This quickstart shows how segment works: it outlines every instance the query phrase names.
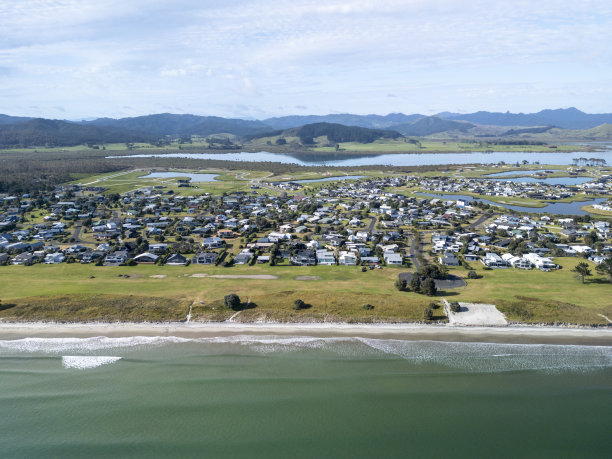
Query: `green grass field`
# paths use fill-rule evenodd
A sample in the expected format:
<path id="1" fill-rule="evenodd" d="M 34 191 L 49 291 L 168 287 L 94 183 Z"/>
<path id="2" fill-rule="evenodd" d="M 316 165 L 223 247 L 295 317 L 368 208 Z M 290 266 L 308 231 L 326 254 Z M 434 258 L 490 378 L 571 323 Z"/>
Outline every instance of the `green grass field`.
<path id="1" fill-rule="evenodd" d="M 479 263 L 472 263 L 473 267 L 484 278 L 467 281 L 467 287 L 438 293 L 438 298 L 395 290 L 394 283 L 402 268 L 391 268 L 362 272 L 359 267 L 329 266 L 305 267 L 279 266 L 239 266 L 228 268 L 210 266 L 164 267 L 152 265 L 132 267 L 103 267 L 75 264 L 0 267 L 3 282 L 0 286 L 0 320 L 182 320 L 192 304 L 192 319 L 203 321 L 227 320 L 234 312 L 223 308 L 223 296 L 233 292 L 256 307 L 242 311 L 234 320 L 247 321 L 284 321 L 409 322 L 422 320 L 424 308 L 432 301 L 439 301 L 441 296 L 453 301 L 493 303 L 513 321 L 532 323 L 568 323 L 605 325 L 606 321 L 599 313 L 612 318 L 612 286 L 605 277 L 595 275 L 582 284 L 570 270 L 581 259 L 575 258 L 554 259 L 564 269 L 546 273 L 535 270 L 484 270 Z M 274 275 L 276 279 L 226 279 L 200 276 L 205 275 Z M 292 305 L 297 298 L 312 306 L 302 311 L 294 311 Z M 468 271 L 460 267 L 450 271 L 464 278 Z M 361 307 L 367 303 L 374 305 L 374 310 L 366 310 Z M 444 319 L 440 308 L 434 311 L 439 319 Z M 298 276 L 311 276 L 312 280 L 297 280 Z"/>
<path id="2" fill-rule="evenodd" d="M 223 296 L 235 292 L 245 301 L 249 300 L 258 306 L 240 313 L 240 320 L 317 321 L 325 320 L 362 322 L 383 321 L 401 322 L 422 320 L 424 308 L 432 299 L 414 293 L 398 292 L 393 286 L 399 270 L 390 268 L 362 273 L 359 267 L 276 267 L 264 266 L 224 268 L 208 266 L 169 267 L 149 266 L 125 267 L 98 267 L 90 265 L 65 264 L 55 266 L 47 265 L 0 267 L 3 282 L 0 289 L 3 308 L 0 312 L 0 318 L 18 320 L 64 320 L 69 317 L 62 308 L 62 303 L 72 311 L 79 301 L 88 312 L 79 312 L 74 320 L 94 320 L 108 312 L 110 318 L 120 316 L 119 312 L 109 311 L 106 303 L 98 298 L 101 293 L 112 294 L 117 305 L 126 304 L 127 310 L 131 311 L 130 320 L 159 320 L 163 317 L 175 317 L 180 307 L 186 316 L 189 304 L 193 304 L 192 314 L 195 320 L 224 320 L 234 313 L 222 307 Z M 272 274 L 278 279 L 224 279 L 200 277 L 190 277 L 194 274 L 234 275 Z M 294 311 L 292 307 L 295 299 L 301 299 L 312 307 L 301 311 Z M 296 280 L 296 276 L 316 276 L 317 280 Z M 366 302 L 374 305 L 374 310 L 361 309 Z M 159 305 L 167 304 L 167 312 L 160 311 Z M 149 302 L 157 306 L 151 311 L 147 310 Z M 126 273 L 129 277 L 118 277 Z"/>
<path id="3" fill-rule="evenodd" d="M 594 264 L 589 262 L 593 276 L 587 277 L 583 285 L 571 270 L 576 264 L 585 259 L 575 257 L 555 258 L 554 262 L 562 266 L 560 270 L 548 272 L 533 270 L 504 269 L 484 270 L 480 262 L 472 262 L 471 266 L 484 278 L 473 280 L 467 280 L 467 286 L 448 295 L 448 300 L 494 304 L 512 320 L 531 323 L 552 323 L 607 324 L 606 320 L 597 314 L 602 314 L 612 318 L 612 285 L 608 279 L 596 273 Z M 463 268 L 450 270 L 451 272 L 464 277 L 467 271 Z"/>

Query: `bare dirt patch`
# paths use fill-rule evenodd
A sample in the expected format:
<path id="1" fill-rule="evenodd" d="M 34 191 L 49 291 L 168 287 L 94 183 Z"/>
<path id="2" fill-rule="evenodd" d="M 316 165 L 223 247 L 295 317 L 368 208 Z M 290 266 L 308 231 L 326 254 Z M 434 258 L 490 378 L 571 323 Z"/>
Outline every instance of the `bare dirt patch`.
<path id="1" fill-rule="evenodd" d="M 318 276 L 297 276 L 296 275 L 295 280 L 302 281 L 319 280 L 322 278 Z"/>
<path id="2" fill-rule="evenodd" d="M 475 326 L 504 326 L 508 325 L 504 315 L 492 304 L 461 303 L 459 303 L 461 308 L 459 312 L 454 312 L 450 311 L 450 307 L 445 308 L 448 316 L 450 325 Z"/>
<path id="3" fill-rule="evenodd" d="M 151 275 L 148 277 L 158 279 L 162 279 L 168 277 L 165 275 Z"/>
<path id="4" fill-rule="evenodd" d="M 269 280 L 278 279 L 278 277 L 274 275 L 210 275 L 209 278 L 228 279 L 250 279 Z"/>

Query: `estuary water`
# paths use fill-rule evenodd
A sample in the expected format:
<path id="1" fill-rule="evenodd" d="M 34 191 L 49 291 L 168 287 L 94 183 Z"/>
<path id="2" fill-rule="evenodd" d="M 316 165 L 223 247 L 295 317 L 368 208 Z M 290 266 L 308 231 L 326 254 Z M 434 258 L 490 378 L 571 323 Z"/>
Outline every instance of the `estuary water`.
<path id="1" fill-rule="evenodd" d="M 474 197 L 470 195 L 452 194 L 420 193 L 415 194 L 425 197 L 441 199 L 442 200 L 451 200 L 478 201 L 501 207 L 518 212 L 524 212 L 561 215 L 587 215 L 588 212 L 580 208 L 605 202 L 609 198 L 597 198 L 585 201 L 565 202 L 554 202 L 548 203 L 543 207 L 530 207 L 515 205 L 497 203 L 480 197 Z M 507 200 L 513 200 L 510 196 Z"/>
<path id="2" fill-rule="evenodd" d="M 155 178 L 188 178 L 194 182 L 213 182 L 219 174 L 213 174 L 181 172 L 152 172 L 147 175 L 138 177 L 142 179 Z"/>
<path id="3" fill-rule="evenodd" d="M 233 336 L 222 338 L 183 339 L 170 337 L 94 338 L 34 338 L 0 341 L 0 447 L 3 457 L 181 457 L 281 458 L 346 457 L 609 457 L 612 440 L 612 347 L 547 345 L 466 343 L 355 338 Z"/>
<path id="4" fill-rule="evenodd" d="M 524 160 L 530 163 L 538 162 L 542 164 L 559 165 L 572 165 L 574 158 L 586 156 L 590 158 L 604 159 L 608 162 L 612 161 L 612 150 L 607 147 L 608 151 L 592 152 L 571 152 L 567 153 L 551 152 L 501 152 L 481 153 L 477 152 L 457 153 L 410 153 L 357 155 L 337 153 L 289 153 L 285 154 L 265 152 L 215 153 L 183 153 L 134 155 L 130 157 L 153 157 L 207 159 L 226 161 L 268 162 L 272 162 L 310 166 L 362 166 L 373 165 L 412 166 L 450 164 L 497 164 L 501 162 L 508 164 L 520 163 Z M 124 158 L 121 156 L 115 156 L 110 158 Z"/>

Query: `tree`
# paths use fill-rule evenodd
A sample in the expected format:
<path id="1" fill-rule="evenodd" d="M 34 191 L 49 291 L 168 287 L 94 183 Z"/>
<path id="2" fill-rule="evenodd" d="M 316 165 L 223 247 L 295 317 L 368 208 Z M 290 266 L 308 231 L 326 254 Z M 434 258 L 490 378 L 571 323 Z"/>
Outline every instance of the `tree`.
<path id="1" fill-rule="evenodd" d="M 585 244 L 591 247 L 598 241 L 598 236 L 596 231 L 592 231 L 584 237 L 584 240 Z"/>
<path id="2" fill-rule="evenodd" d="M 596 267 L 596 271 L 601 274 L 605 275 L 609 277 L 610 282 L 612 282 L 612 257 L 610 257 L 605 259 Z"/>
<path id="3" fill-rule="evenodd" d="M 402 291 L 404 291 L 405 290 L 407 286 L 407 282 L 406 280 L 402 278 L 398 278 L 395 282 L 395 286 L 397 290 Z"/>
<path id="4" fill-rule="evenodd" d="M 224 297 L 224 304 L 226 308 L 234 310 L 238 310 L 240 308 L 241 302 L 240 297 L 236 294 L 229 294 Z"/>
<path id="5" fill-rule="evenodd" d="M 434 279 L 430 278 L 426 278 L 423 282 L 421 286 L 421 292 L 426 295 L 430 296 L 434 296 L 437 292 L 437 288 L 436 288 Z"/>
<path id="6" fill-rule="evenodd" d="M 427 306 L 424 310 L 424 320 L 432 320 L 433 316 L 433 311 L 431 306 Z"/>
<path id="7" fill-rule="evenodd" d="M 477 273 L 473 270 L 470 270 L 467 275 L 468 279 L 478 279 L 479 277 Z"/>
<path id="8" fill-rule="evenodd" d="M 584 285 L 584 281 L 585 277 L 590 276 L 592 275 L 589 266 L 586 262 L 580 262 L 571 271 L 577 273 L 577 275 L 581 280 L 581 281 Z"/>
<path id="9" fill-rule="evenodd" d="M 421 288 L 421 279 L 418 273 L 414 273 L 411 280 L 410 285 L 411 290 L 415 292 L 419 292 Z"/>

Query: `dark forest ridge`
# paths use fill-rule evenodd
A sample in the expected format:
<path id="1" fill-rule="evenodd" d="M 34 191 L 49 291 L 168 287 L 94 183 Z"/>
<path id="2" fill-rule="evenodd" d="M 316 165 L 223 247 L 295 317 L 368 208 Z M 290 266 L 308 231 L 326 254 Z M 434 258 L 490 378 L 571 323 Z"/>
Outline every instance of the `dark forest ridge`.
<path id="1" fill-rule="evenodd" d="M 157 114 L 119 119 L 101 118 L 89 121 L 70 121 L 0 115 L 0 147 L 55 146 L 133 142 L 144 142 L 155 143 L 171 137 L 175 138 L 197 136 L 205 137 L 215 134 L 229 134 L 242 138 L 251 138 L 271 136 L 293 129 L 299 129 L 298 136 L 307 139 L 332 132 L 331 142 L 336 137 L 349 141 L 368 143 L 378 139 L 395 138 L 399 135 L 417 137 L 440 135 L 471 137 L 502 137 L 513 135 L 529 134 L 533 135 L 545 133 L 554 128 L 558 130 L 585 130 L 612 123 L 612 114 L 588 114 L 574 108 L 541 111 L 529 114 L 497 113 L 483 111 L 470 114 L 461 114 L 445 112 L 434 116 L 396 114 L 376 115 L 339 114 L 279 117 L 260 120 L 250 120 L 186 114 Z M 571 138 L 578 138 L 608 140 L 608 127 L 590 132 L 573 132 Z"/>

